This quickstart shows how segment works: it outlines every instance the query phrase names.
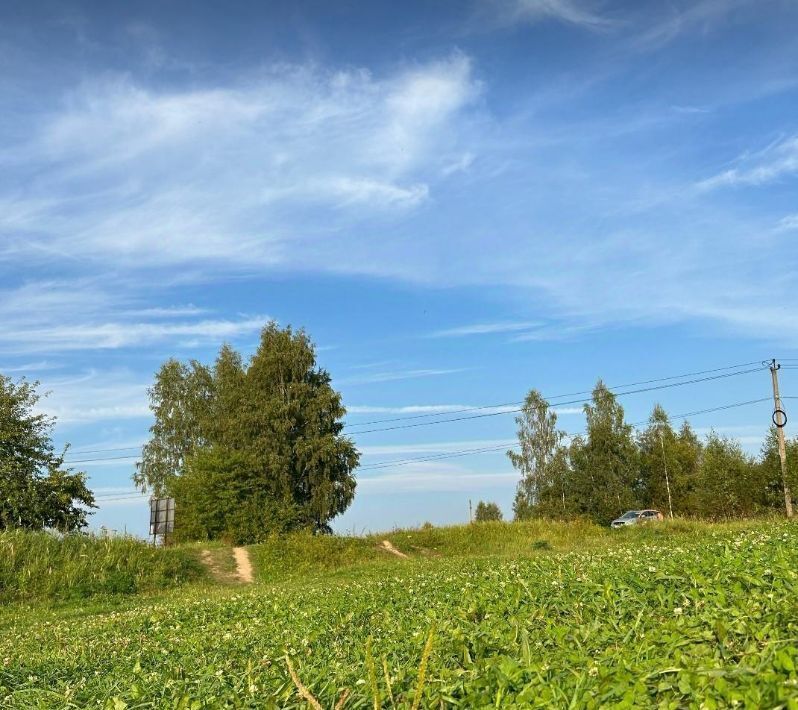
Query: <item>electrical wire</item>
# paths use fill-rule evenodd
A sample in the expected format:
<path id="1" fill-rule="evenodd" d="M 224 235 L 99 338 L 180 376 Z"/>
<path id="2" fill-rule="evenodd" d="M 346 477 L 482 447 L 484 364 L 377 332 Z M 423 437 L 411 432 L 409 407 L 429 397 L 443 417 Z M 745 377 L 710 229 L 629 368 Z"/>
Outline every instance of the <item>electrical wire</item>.
<path id="1" fill-rule="evenodd" d="M 503 410 L 479 416 L 495 416 L 508 413 L 517 413 L 521 410 L 522 401 L 501 404 L 483 405 L 442 412 L 421 414 L 362 422 L 350 425 L 352 427 L 359 427 L 396 421 L 408 421 L 417 419 L 435 417 L 489 409 L 501 409 Z M 733 376 L 763 369 L 760 360 L 659 378 L 618 385 L 608 388 L 611 391 L 636 386 L 669 381 L 740 368 L 760 364 L 760 367 L 735 373 L 728 373 L 722 377 Z M 578 402 L 554 402 L 553 400 L 580 395 L 591 394 L 593 390 L 585 390 L 574 392 L 551 396 L 545 399 L 556 406 L 563 406 L 567 404 L 580 403 L 588 400 L 578 400 Z M 123 460 L 139 458 L 139 453 L 125 456 L 102 458 L 75 459 L 64 462 L 66 463 L 87 463 L 101 461 Z M 73 451 L 74 454 L 105 453 L 138 449 L 138 446 L 98 449 L 86 449 Z M 703 380 L 695 380 L 682 383 L 676 383 L 668 386 L 678 386 L 682 384 L 689 384 Z M 616 395 L 632 394 L 635 392 L 620 392 Z M 511 410 L 503 409 L 507 407 L 515 407 Z M 354 433 L 372 433 L 355 431 Z M 459 419 L 445 421 L 458 421 Z"/>
<path id="2" fill-rule="evenodd" d="M 442 416 L 489 409 L 495 409 L 507 407 L 518 407 L 525 402 L 517 401 L 500 404 L 476 406 L 442 412 L 421 414 L 360 422 L 350 426 L 364 426 L 381 423 L 411 420 L 436 416 Z M 617 385 L 608 388 L 610 391 L 661 382 L 707 374 L 757 365 L 762 361 L 751 361 L 743 363 L 693 372 Z M 592 394 L 592 390 L 579 391 L 544 397 L 550 404 L 560 405 L 564 403 L 553 402 L 557 399 L 582 395 Z"/>
<path id="3" fill-rule="evenodd" d="M 454 417 L 427 422 L 422 422 L 386 427 L 347 432 L 357 436 L 372 433 L 404 429 L 483 418 L 505 414 L 521 412 L 522 408 L 512 410 L 504 410 L 500 412 L 496 412 L 460 417 Z M 623 392 L 614 393 L 616 397 L 625 396 L 659 390 L 716 380 L 761 371 L 764 367 L 760 366 L 755 368 L 729 373 L 650 387 L 640 388 Z M 558 402 L 554 405 L 558 407 L 573 404 L 583 404 L 589 402 L 591 398 L 583 398 L 562 402 Z"/>
<path id="4" fill-rule="evenodd" d="M 421 457 L 379 462 L 369 465 L 359 467 L 358 471 L 369 471 L 408 465 L 464 456 L 518 448 L 518 443 L 466 449 Z M 769 397 L 743 401 L 674 415 L 668 417 L 670 421 L 683 419 L 704 414 L 712 413 L 770 401 Z M 130 496 L 114 497 L 118 494 L 110 494 L 111 497 L 95 496 L 95 499 L 106 502 L 113 501 L 134 499 L 141 496 Z M 631 428 L 637 428 L 650 422 L 650 418 L 630 424 Z M 570 438 L 585 434 L 585 429 L 575 434 L 566 434 Z M 798 397 L 787 396 L 782 399 L 798 399 Z"/>
<path id="5" fill-rule="evenodd" d="M 507 410 L 463 417 L 454 417 L 427 422 L 423 422 L 352 432 L 353 435 L 358 435 L 412 428 L 452 422 L 464 421 L 520 412 L 523 409 L 519 408 L 514 410 Z M 677 382 L 615 393 L 617 397 L 654 391 L 727 378 L 760 371 L 764 368 L 760 366 L 755 368 Z M 110 461 L 136 459 L 140 456 L 130 456 L 111 457 L 95 459 L 72 460 L 65 462 L 70 464 L 87 463 L 101 461 Z M 563 406 L 571 404 L 582 404 L 592 401 L 588 398 L 584 398 L 556 403 L 555 407 Z"/>

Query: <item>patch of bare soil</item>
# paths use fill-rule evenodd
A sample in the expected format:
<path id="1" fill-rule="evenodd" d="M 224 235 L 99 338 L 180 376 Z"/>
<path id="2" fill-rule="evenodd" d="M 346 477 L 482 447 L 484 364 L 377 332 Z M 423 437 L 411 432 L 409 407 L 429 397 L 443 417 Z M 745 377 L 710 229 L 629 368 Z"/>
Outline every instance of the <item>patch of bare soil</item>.
<path id="1" fill-rule="evenodd" d="M 237 572 L 239 579 L 242 583 L 253 583 L 253 571 L 248 551 L 243 547 L 234 547 L 233 551 Z"/>
<path id="2" fill-rule="evenodd" d="M 391 554 L 404 559 L 409 559 L 408 555 L 407 555 L 396 548 L 393 545 L 389 540 L 383 540 L 379 548 Z"/>

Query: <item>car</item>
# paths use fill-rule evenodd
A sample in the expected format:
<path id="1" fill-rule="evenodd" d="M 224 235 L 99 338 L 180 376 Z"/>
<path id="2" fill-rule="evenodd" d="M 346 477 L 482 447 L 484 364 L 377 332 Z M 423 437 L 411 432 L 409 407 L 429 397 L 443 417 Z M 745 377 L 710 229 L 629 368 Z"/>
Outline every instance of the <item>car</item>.
<path id="1" fill-rule="evenodd" d="M 625 513 L 611 522 L 611 528 L 618 528 L 637 524 L 641 522 L 645 522 L 663 520 L 664 516 L 660 511 L 652 509 L 645 509 L 643 510 L 630 510 Z"/>

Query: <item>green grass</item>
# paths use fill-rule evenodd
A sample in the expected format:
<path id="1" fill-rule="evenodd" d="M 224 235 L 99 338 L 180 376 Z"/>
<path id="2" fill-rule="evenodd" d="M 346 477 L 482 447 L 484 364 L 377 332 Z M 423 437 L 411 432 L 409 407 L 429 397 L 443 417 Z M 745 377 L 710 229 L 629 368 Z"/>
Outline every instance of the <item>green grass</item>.
<path id="1" fill-rule="evenodd" d="M 18 531 L 0 531 L 0 601 L 46 599 L 64 599 L 88 597 L 99 594 L 127 594 L 166 588 L 202 578 L 205 572 L 193 553 L 188 550 L 175 548 L 155 548 L 139 540 L 129 537 L 106 538 L 79 534 L 66 535 L 62 538 L 43 532 Z"/>
<path id="2" fill-rule="evenodd" d="M 188 587 L 152 595 L 54 608 L 12 605 L 0 612 L 0 707 L 18 708 L 106 707 L 110 708 L 307 707 L 288 671 L 287 654 L 300 682 L 326 709 L 348 690 L 348 708 L 390 707 L 444 707 L 715 707 L 732 705 L 798 708 L 798 527 L 784 521 L 714 526 L 680 522 L 616 533 L 551 525 L 398 532 L 364 541 L 281 541 L 283 554 L 293 554 L 302 546 L 314 548 L 318 566 L 299 574 L 283 574 L 283 582 L 245 587 Z M 383 556 L 374 543 L 386 537 L 415 556 L 411 561 Z M 271 543 L 255 551 L 267 562 L 279 553 Z M 469 544 L 477 546 L 478 556 L 468 556 Z"/>

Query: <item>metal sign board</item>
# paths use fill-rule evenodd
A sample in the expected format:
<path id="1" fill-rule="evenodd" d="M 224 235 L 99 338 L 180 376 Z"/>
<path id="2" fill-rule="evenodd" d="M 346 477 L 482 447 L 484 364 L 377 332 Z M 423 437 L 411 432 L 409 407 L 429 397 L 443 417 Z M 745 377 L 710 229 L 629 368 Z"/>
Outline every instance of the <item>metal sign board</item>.
<path id="1" fill-rule="evenodd" d="M 164 536 L 173 533 L 174 529 L 175 513 L 175 498 L 150 498 L 150 535 L 154 537 L 159 535 Z"/>

